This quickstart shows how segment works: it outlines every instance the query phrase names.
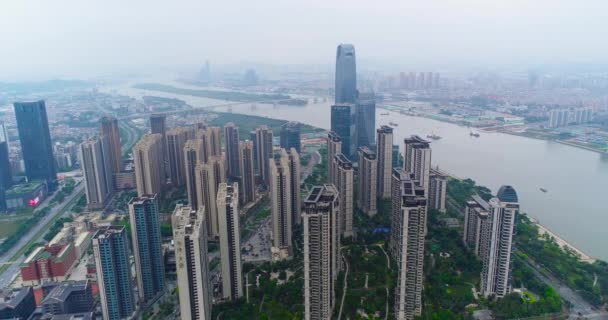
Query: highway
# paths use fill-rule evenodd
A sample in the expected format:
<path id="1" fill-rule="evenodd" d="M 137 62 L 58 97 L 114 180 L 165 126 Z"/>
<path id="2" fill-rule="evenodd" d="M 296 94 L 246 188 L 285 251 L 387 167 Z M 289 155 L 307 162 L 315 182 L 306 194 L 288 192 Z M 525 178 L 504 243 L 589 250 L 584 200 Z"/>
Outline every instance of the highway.
<path id="1" fill-rule="evenodd" d="M 64 213 L 67 208 L 75 203 L 80 196 L 84 193 L 84 183 L 78 183 L 70 195 L 66 196 L 65 200 L 59 205 L 57 205 L 51 209 L 49 213 L 45 216 L 35 225 L 23 235 L 13 247 L 0 257 L 0 264 L 3 266 L 10 262 L 5 270 L 0 270 L 0 289 L 10 284 L 17 273 L 19 269 L 20 264 L 25 258 L 22 253 L 19 257 L 15 257 L 34 237 L 41 238 L 44 234 L 45 228 L 50 227 L 46 225 L 56 217 Z M 38 210 L 47 206 L 48 206 L 52 199 L 52 196 L 43 201 Z"/>

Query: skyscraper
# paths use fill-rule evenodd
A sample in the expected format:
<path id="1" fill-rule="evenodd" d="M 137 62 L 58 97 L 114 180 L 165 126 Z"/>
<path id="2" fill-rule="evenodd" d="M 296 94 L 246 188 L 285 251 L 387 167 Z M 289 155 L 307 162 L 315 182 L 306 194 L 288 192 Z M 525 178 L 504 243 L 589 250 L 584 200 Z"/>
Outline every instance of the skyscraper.
<path id="1" fill-rule="evenodd" d="M 416 184 L 423 187 L 425 191 L 425 194 L 428 194 L 429 186 L 429 179 L 431 163 L 431 152 L 430 143 L 416 135 L 414 135 L 409 138 L 404 139 L 404 170 L 412 174 Z"/>
<path id="2" fill-rule="evenodd" d="M 114 188 L 111 158 L 111 152 L 109 142 L 105 135 L 100 137 L 95 137 L 84 142 L 80 146 L 79 157 L 83 173 L 87 204 L 90 209 L 100 209 L 104 207 L 108 198 L 111 194 Z"/>
<path id="3" fill-rule="evenodd" d="M 485 226 L 490 229 L 481 232 L 489 237 L 480 239 L 486 242 L 483 247 L 488 251 L 479 253 L 482 261 L 482 267 L 480 288 L 480 292 L 486 297 L 493 296 L 501 298 L 511 292 L 511 256 L 513 249 L 513 237 L 515 229 L 516 217 L 519 210 L 518 197 L 514 189 L 510 186 L 502 186 L 499 190 L 495 198 L 490 199 L 489 204 L 490 208 L 488 217 L 489 221 Z"/>
<path id="4" fill-rule="evenodd" d="M 344 103 L 331 106 L 331 131 L 335 132 L 342 140 L 342 153 L 350 159 L 354 159 L 357 143 L 356 120 L 356 105 Z"/>
<path id="5" fill-rule="evenodd" d="M 5 192 L 11 187 L 12 183 L 12 175 L 9 156 L 8 135 L 4 123 L 0 122 L 0 212 L 6 210 L 5 196 Z"/>
<path id="6" fill-rule="evenodd" d="M 477 195 L 475 195 L 465 203 L 465 217 L 463 237 L 463 245 L 470 250 L 483 261 L 488 252 L 489 240 L 489 233 L 491 230 L 491 225 L 487 225 L 492 221 L 488 219 L 490 210 L 490 206 L 487 202 Z"/>
<path id="7" fill-rule="evenodd" d="M 301 136 L 300 138 L 301 130 L 301 124 L 298 122 L 287 122 L 281 126 L 280 137 L 280 147 L 288 150 L 294 148 L 299 154 L 301 151 Z"/>
<path id="8" fill-rule="evenodd" d="M 205 163 L 204 158 L 205 151 L 202 139 L 192 139 L 187 141 L 184 147 L 184 167 L 186 182 L 186 187 L 189 206 L 194 210 L 198 210 L 199 207 L 197 195 L 196 172 L 196 167 L 198 163 Z"/>
<path id="9" fill-rule="evenodd" d="M 335 104 L 346 103 L 355 103 L 357 98 L 356 58 L 354 46 L 350 44 L 341 44 L 337 47 L 336 60 L 335 83 Z"/>
<path id="10" fill-rule="evenodd" d="M 228 176 L 235 178 L 240 176 L 239 153 L 239 129 L 234 123 L 230 122 L 224 126 L 224 137 L 226 153 L 226 162 L 227 166 Z"/>
<path id="11" fill-rule="evenodd" d="M 188 139 L 193 138 L 194 134 L 192 128 L 179 127 L 170 130 L 166 133 L 167 139 L 167 153 L 169 178 L 173 186 L 181 186 L 186 183 L 184 153 L 184 147 Z"/>
<path id="12" fill-rule="evenodd" d="M 212 291 L 210 287 L 210 281 L 207 256 L 208 252 L 207 245 L 207 239 L 204 209 L 203 207 L 198 211 L 194 210 L 190 207 L 186 207 L 178 204 L 175 209 L 172 218 L 173 238 L 175 245 L 177 276 L 177 284 L 180 289 L 179 294 L 180 315 L 181 319 L 202 320 L 211 320 L 211 315 Z"/>
<path id="13" fill-rule="evenodd" d="M 329 131 L 327 139 L 327 156 L 326 160 L 327 168 L 327 179 L 329 183 L 333 183 L 334 171 L 333 165 L 333 160 L 335 156 L 342 153 L 342 140 L 338 134 L 332 131 Z"/>
<path id="14" fill-rule="evenodd" d="M 97 231 L 92 240 L 92 244 L 95 261 L 97 277 L 97 284 L 99 289 L 101 309 L 102 309 L 103 319 L 110 320 L 129 319 L 134 313 L 136 309 L 129 258 L 128 242 L 126 232 L 124 226 L 109 226 L 102 227 Z"/>
<path id="15" fill-rule="evenodd" d="M 377 212 L 377 189 L 376 191 L 377 183 L 377 154 L 367 147 L 362 147 L 358 150 L 359 156 L 358 195 L 358 208 L 369 216 L 374 216 Z"/>
<path id="16" fill-rule="evenodd" d="M 164 288 L 164 268 L 161 244 L 161 238 L 157 194 L 153 195 L 146 195 L 136 198 L 131 199 L 128 205 L 131 229 L 133 254 L 135 262 L 136 279 L 139 296 L 139 302 L 144 305 L 150 302 L 161 293 Z"/>
<path id="17" fill-rule="evenodd" d="M 163 137 L 159 134 L 146 134 L 139 140 L 132 150 L 134 161 L 136 184 L 138 195 L 153 194 L 160 193 L 164 179 L 164 173 L 162 146 Z"/>
<path id="18" fill-rule="evenodd" d="M 375 143 L 375 116 L 376 112 L 375 95 L 372 91 L 360 94 L 357 100 L 356 111 L 356 121 L 357 143 L 357 147 L 365 146 L 372 147 Z"/>
<path id="19" fill-rule="evenodd" d="M 209 155 L 212 156 L 221 156 L 222 154 L 221 141 L 221 137 L 220 133 L 221 131 L 220 127 L 207 127 L 206 130 L 208 135 L 209 147 Z"/>
<path id="20" fill-rule="evenodd" d="M 445 214 L 446 210 L 446 200 L 447 180 L 447 176 L 436 170 L 432 169 L 431 168 L 429 178 L 429 191 L 428 198 L 429 208 L 436 210 Z"/>
<path id="21" fill-rule="evenodd" d="M 300 187 L 300 176 L 301 172 L 300 167 L 300 158 L 298 153 L 294 148 L 289 149 L 284 151 L 286 151 L 289 167 L 291 178 L 290 177 L 291 185 L 290 183 L 291 195 L 291 202 L 292 222 L 297 224 L 301 224 L 301 210 Z"/>
<path id="22" fill-rule="evenodd" d="M 163 173 L 161 177 L 161 181 L 164 186 L 166 176 L 169 176 L 168 167 L 167 145 L 166 128 L 166 116 L 163 114 L 154 114 L 150 116 L 150 125 L 152 134 L 159 134 L 161 137 L 161 143 L 160 141 L 161 148 L 160 152 L 161 156 L 161 169 Z"/>
<path id="23" fill-rule="evenodd" d="M 49 190 L 54 190 L 56 186 L 56 171 L 46 109 L 45 102 L 42 100 L 34 102 L 15 102 L 14 106 L 22 153 L 25 166 L 26 175 L 29 181 L 36 180 L 42 180 L 47 183 Z"/>
<path id="24" fill-rule="evenodd" d="M 240 201 L 242 205 L 245 205 L 256 200 L 254 161 L 253 142 L 247 140 L 239 143 L 239 172 L 241 173 L 239 190 L 241 191 Z"/>
<path id="25" fill-rule="evenodd" d="M 293 212 L 292 214 L 291 176 L 288 156 L 285 150 L 281 149 L 280 155 L 278 159 L 272 159 L 269 163 L 270 185 L 270 192 L 272 220 L 272 234 L 273 242 L 272 249 L 273 260 L 281 260 L 286 258 L 291 254 L 292 246 L 292 224 Z"/>
<path id="26" fill-rule="evenodd" d="M 423 188 L 415 185 L 409 174 L 401 169 L 395 169 L 393 173 L 392 196 L 392 214 L 393 220 L 391 226 L 391 252 L 398 266 L 397 284 L 395 288 L 395 318 L 399 320 L 412 320 L 421 315 L 422 307 L 423 268 L 426 215 L 426 199 Z"/>
<path id="27" fill-rule="evenodd" d="M 377 145 L 376 152 L 378 159 L 377 193 L 380 198 L 389 198 L 391 195 L 391 176 L 393 164 L 393 129 L 388 126 L 384 125 L 377 129 Z"/>
<path id="28" fill-rule="evenodd" d="M 199 208 L 204 207 L 207 216 L 205 220 L 207 224 L 207 231 L 210 239 L 214 239 L 219 236 L 218 209 L 216 203 L 218 190 L 220 184 L 226 181 L 225 173 L 224 158 L 217 156 L 211 156 L 207 162 L 208 163 L 200 163 L 195 167 L 196 174 L 197 196 L 197 201 Z"/>
<path id="29" fill-rule="evenodd" d="M 272 144 L 273 138 L 273 131 L 268 127 L 263 125 L 255 129 L 256 135 L 256 143 L 255 150 L 257 154 L 256 158 L 258 162 L 258 171 L 262 180 L 264 185 L 268 186 L 270 179 L 268 168 L 268 165 L 273 156 L 273 148 Z"/>
<path id="30" fill-rule="evenodd" d="M 102 136 L 106 136 L 108 140 L 110 154 L 111 170 L 113 174 L 121 173 L 122 167 L 121 146 L 119 130 L 118 121 L 115 117 L 101 117 L 101 129 L 100 131 Z"/>
<path id="31" fill-rule="evenodd" d="M 343 237 L 353 237 L 353 208 L 354 186 L 354 174 L 353 165 L 351 161 L 347 159 L 344 155 L 340 153 L 333 158 L 333 167 L 335 171 L 333 181 L 338 191 L 339 199 L 339 205 L 338 228 Z"/>
<path id="32" fill-rule="evenodd" d="M 304 305 L 305 311 L 304 320 L 313 320 L 320 319 L 327 320 L 331 319 L 335 303 L 335 283 L 339 271 L 338 252 L 340 243 L 337 225 L 338 203 L 338 192 L 333 185 L 314 186 L 305 199 L 303 217 L 304 239 Z"/>
<path id="33" fill-rule="evenodd" d="M 238 206 L 238 184 L 229 185 L 225 183 L 221 183 L 217 197 L 217 204 L 219 216 L 220 234 L 220 250 L 222 278 L 222 289 L 223 297 L 231 300 L 235 300 L 243 296 L 243 284 L 241 255 L 240 232 Z"/>

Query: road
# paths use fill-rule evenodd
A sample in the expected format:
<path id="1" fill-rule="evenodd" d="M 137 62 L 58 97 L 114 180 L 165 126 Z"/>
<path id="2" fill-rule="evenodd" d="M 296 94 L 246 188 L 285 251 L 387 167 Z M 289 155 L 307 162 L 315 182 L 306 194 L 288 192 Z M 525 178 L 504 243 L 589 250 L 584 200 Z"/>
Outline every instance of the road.
<path id="1" fill-rule="evenodd" d="M 45 233 L 39 234 L 46 227 L 50 227 L 46 225 L 57 216 L 63 213 L 68 206 L 84 193 L 84 183 L 79 183 L 74 189 L 72 193 L 66 197 L 62 204 L 54 206 L 47 215 L 43 217 L 40 221 L 24 234 L 13 247 L 0 257 L 0 264 L 5 265 L 10 261 L 12 263 L 4 271 L 0 271 L 0 288 L 5 287 L 11 283 L 13 278 L 18 272 L 20 263 L 25 260 L 25 256 L 22 255 L 15 260 L 11 261 L 18 252 L 31 241 L 34 236 L 42 237 Z M 40 209 L 48 206 L 52 198 L 51 196 L 43 201 L 39 208 Z"/>
<path id="2" fill-rule="evenodd" d="M 345 302 L 345 298 L 348 286 L 347 279 L 349 271 L 349 265 L 348 261 L 340 249 L 340 253 L 342 258 L 345 263 L 346 268 L 344 278 L 344 285 L 342 294 L 340 307 L 339 311 L 338 320 L 340 320 L 342 315 L 344 302 Z"/>

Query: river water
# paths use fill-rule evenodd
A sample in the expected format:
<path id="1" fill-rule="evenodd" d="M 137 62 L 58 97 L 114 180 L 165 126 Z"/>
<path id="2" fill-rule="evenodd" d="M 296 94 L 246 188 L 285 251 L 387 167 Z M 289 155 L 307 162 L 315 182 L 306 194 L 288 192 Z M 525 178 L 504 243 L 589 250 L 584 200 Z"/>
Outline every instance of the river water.
<path id="1" fill-rule="evenodd" d="M 478 184 L 489 187 L 495 193 L 502 184 L 511 184 L 518 194 L 522 210 L 575 246 L 593 257 L 608 260 L 608 185 L 608 156 L 552 142 L 498 133 L 482 133 L 479 138 L 470 137 L 468 128 L 431 119 L 407 116 L 394 112 L 382 116 L 386 111 L 378 108 L 376 116 L 376 126 L 386 125 L 390 122 L 398 123 L 398 127 L 394 128 L 395 144 L 413 133 L 424 137 L 432 132 L 443 138 L 432 142 L 432 164 L 458 177 L 474 179 Z M 330 101 L 300 107 L 258 104 L 254 106 L 250 104 L 213 108 L 217 111 L 240 113 L 301 122 L 326 129 L 330 128 Z M 201 98 L 155 92 L 147 92 L 152 95 L 180 98 L 195 107 L 225 104 L 226 102 Z M 122 88 L 118 92 L 140 97 L 142 90 Z M 539 191 L 541 187 L 547 189 L 546 193 Z"/>

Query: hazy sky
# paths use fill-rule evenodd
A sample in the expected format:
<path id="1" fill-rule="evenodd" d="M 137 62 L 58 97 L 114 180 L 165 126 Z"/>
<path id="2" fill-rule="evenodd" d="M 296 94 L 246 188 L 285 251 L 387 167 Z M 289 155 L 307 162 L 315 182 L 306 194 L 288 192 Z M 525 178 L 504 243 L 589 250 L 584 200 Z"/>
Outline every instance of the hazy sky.
<path id="1" fill-rule="evenodd" d="M 214 65 L 248 61 L 282 64 L 332 64 L 335 57 L 335 48 L 338 43 L 349 42 L 355 44 L 359 61 L 363 60 L 394 64 L 406 67 L 429 66 L 557 63 L 578 62 L 605 63 L 608 59 L 608 0 L 393 0 L 389 1 L 373 0 L 233 0 L 0 0 L 0 80 L 59 75 L 97 75 L 145 68 L 149 70 L 201 65 L 208 58 Z"/>

